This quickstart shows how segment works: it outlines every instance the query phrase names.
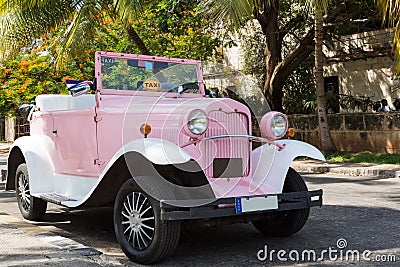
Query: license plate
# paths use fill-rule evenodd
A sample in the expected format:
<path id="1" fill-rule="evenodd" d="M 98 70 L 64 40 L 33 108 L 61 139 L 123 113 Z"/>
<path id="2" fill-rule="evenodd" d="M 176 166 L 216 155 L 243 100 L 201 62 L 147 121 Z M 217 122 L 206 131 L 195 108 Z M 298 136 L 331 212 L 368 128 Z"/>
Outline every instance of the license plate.
<path id="1" fill-rule="evenodd" d="M 256 211 L 271 210 L 278 209 L 278 199 L 276 195 L 268 195 L 270 196 L 266 196 L 248 197 L 236 198 L 235 204 L 236 212 L 237 213 L 252 212 Z"/>

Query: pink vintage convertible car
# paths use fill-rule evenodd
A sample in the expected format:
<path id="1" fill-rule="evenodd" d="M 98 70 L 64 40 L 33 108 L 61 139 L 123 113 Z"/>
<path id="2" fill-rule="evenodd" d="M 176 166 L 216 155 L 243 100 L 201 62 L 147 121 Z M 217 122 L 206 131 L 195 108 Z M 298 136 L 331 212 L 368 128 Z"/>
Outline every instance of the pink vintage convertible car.
<path id="1" fill-rule="evenodd" d="M 116 237 L 123 251 L 133 261 L 146 264 L 155 263 L 173 253 L 179 240 L 181 224 L 186 221 L 211 224 L 219 223 L 251 222 L 261 233 L 274 236 L 287 236 L 299 231 L 307 221 L 310 207 L 322 205 L 322 190 L 309 191 L 301 176 L 289 166 L 298 155 L 324 160 L 322 153 L 310 144 L 284 138 L 287 130 L 287 119 L 284 114 L 270 111 L 263 116 L 259 122 L 264 138 L 252 136 L 251 111 L 247 106 L 229 98 L 212 98 L 205 88 L 200 61 L 102 52 L 96 52 L 95 57 L 95 81 L 70 84 L 70 95 L 38 95 L 35 105 L 28 117 L 31 128 L 30 136 L 18 138 L 9 152 L 6 189 L 11 190 L 15 189 L 20 210 L 24 218 L 31 220 L 41 219 L 46 213 L 47 201 L 71 208 L 82 208 L 107 205 L 114 205 L 114 222 Z M 254 141 L 262 144 L 253 150 Z M 94 88 L 95 94 L 84 94 Z"/>

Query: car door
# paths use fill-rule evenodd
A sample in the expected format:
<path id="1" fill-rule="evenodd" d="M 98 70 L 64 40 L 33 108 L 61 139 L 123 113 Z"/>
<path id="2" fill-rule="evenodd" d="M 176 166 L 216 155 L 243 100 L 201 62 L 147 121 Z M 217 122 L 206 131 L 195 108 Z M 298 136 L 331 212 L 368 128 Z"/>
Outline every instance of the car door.
<path id="1" fill-rule="evenodd" d="M 59 111 L 53 112 L 53 138 L 60 161 L 56 169 L 57 173 L 80 176 L 98 177 L 100 173 L 100 168 L 95 162 L 98 157 L 97 154 L 97 149 L 95 113 L 95 107 L 92 108 L 78 109 Z"/>

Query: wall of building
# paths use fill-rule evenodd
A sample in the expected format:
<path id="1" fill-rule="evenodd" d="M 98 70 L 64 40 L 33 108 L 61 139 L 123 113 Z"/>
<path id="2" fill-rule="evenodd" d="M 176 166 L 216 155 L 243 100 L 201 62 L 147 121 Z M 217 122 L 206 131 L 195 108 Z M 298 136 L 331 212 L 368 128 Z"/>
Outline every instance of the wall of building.
<path id="1" fill-rule="evenodd" d="M 395 74 L 395 63 L 391 57 L 387 56 L 381 56 L 340 62 L 331 62 L 326 66 L 324 68 L 324 77 L 334 76 L 338 76 L 339 82 L 339 93 L 356 96 L 370 96 L 372 101 L 377 101 L 383 98 L 387 99 L 390 104 L 397 98 L 400 98 L 400 90 L 392 90 L 396 85 L 394 74 Z"/>
<path id="2" fill-rule="evenodd" d="M 334 42 L 330 48 L 325 47 L 324 52 L 327 58 L 324 68 L 324 77 L 337 76 L 339 81 L 339 93 L 354 96 L 369 97 L 373 101 L 378 101 L 384 98 L 388 100 L 390 106 L 394 110 L 393 102 L 396 98 L 400 98 L 400 90 L 395 90 L 399 86 L 398 81 L 395 76 L 395 69 L 396 63 L 392 57 L 392 50 L 393 30 L 389 29 L 381 30 L 349 35 L 340 37 L 340 41 Z"/>
<path id="3" fill-rule="evenodd" d="M 355 152 L 366 151 L 377 152 L 400 153 L 400 112 L 390 112 L 386 113 L 351 113 L 329 114 L 328 119 L 333 140 L 338 150 L 343 151 Z M 296 133 L 294 139 L 301 140 L 319 147 L 319 139 L 318 120 L 317 115 L 289 115 L 289 126 L 295 128 Z"/>

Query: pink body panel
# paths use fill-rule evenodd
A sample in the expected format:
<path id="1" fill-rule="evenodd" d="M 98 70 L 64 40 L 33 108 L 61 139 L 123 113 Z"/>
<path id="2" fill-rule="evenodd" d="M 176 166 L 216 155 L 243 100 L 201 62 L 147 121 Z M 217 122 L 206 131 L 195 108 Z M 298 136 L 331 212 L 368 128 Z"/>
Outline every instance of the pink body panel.
<path id="1" fill-rule="evenodd" d="M 93 177 L 98 177 L 100 174 L 100 168 L 93 163 L 97 156 L 96 123 L 94 122 L 95 112 L 94 108 L 90 109 L 72 110 L 45 112 L 34 112 L 31 122 L 31 135 L 44 134 L 52 138 L 56 148 L 58 155 L 53 158 L 53 161 L 56 173 Z"/>

